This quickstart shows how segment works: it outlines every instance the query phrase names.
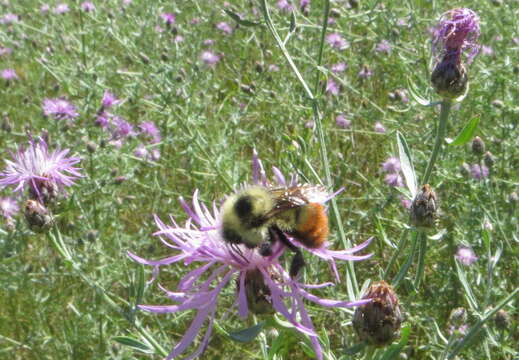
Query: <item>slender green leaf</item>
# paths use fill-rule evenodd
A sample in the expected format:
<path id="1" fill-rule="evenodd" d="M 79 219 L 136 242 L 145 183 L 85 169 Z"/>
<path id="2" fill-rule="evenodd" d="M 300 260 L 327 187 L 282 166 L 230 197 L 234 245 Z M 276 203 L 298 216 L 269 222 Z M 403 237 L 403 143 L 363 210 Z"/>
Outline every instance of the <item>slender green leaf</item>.
<path id="1" fill-rule="evenodd" d="M 350 355 L 352 356 L 361 352 L 366 347 L 366 343 L 362 342 L 354 345 L 348 348 L 344 351 L 345 355 Z"/>
<path id="2" fill-rule="evenodd" d="M 143 342 L 134 338 L 126 336 L 117 336 L 112 338 L 115 341 L 125 346 L 130 347 L 135 350 L 138 351 L 150 354 L 154 354 L 154 351 L 150 346 Z"/>
<path id="3" fill-rule="evenodd" d="M 406 184 L 413 198 L 413 200 L 417 192 L 417 183 L 416 176 L 413 165 L 411 153 L 404 136 L 399 132 L 397 130 L 397 141 L 399 152 L 399 157 L 403 174 L 405 179 Z"/>
<path id="4" fill-rule="evenodd" d="M 265 325 L 265 322 L 263 321 L 251 327 L 237 331 L 233 332 L 229 332 L 229 337 L 235 341 L 240 342 L 249 342 L 255 339 L 257 335 L 261 332 Z"/>
<path id="5" fill-rule="evenodd" d="M 453 141 L 449 143 L 449 145 L 454 146 L 460 146 L 465 144 L 472 139 L 475 132 L 479 123 L 479 117 L 476 117 L 469 121 Z"/>
<path id="6" fill-rule="evenodd" d="M 400 340 L 397 344 L 393 344 L 388 348 L 387 349 L 379 359 L 380 360 L 389 360 L 396 359 L 396 358 L 407 344 L 410 335 L 411 329 L 409 325 L 401 329 L 401 336 Z"/>

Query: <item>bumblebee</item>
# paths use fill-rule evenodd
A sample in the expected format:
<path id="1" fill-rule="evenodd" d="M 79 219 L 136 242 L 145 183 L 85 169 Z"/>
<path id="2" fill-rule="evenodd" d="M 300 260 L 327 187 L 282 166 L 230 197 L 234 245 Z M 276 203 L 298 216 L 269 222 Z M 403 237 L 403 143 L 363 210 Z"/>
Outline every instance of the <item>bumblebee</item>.
<path id="1" fill-rule="evenodd" d="M 328 218 L 323 205 L 316 201 L 317 198 L 321 199 L 328 194 L 323 187 L 310 185 L 299 185 L 290 187 L 271 187 L 253 186 L 245 189 L 227 198 L 222 207 L 222 236 L 224 240 L 233 246 L 242 244 L 251 249 L 257 248 L 261 256 L 270 256 L 272 252 L 272 244 L 276 241 L 280 241 L 294 253 L 289 272 L 291 277 L 295 277 L 305 263 L 301 250 L 287 239 L 287 234 L 308 248 L 318 248 L 326 241 L 328 234 Z"/>

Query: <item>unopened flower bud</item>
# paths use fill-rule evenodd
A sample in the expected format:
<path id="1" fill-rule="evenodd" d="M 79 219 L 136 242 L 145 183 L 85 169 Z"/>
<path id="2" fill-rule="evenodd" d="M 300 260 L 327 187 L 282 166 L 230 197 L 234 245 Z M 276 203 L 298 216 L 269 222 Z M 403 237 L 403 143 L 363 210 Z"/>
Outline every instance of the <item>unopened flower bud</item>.
<path id="1" fill-rule="evenodd" d="M 254 269 L 246 272 L 244 284 L 245 288 L 247 302 L 249 310 L 255 314 L 269 314 L 274 312 L 270 299 L 271 293 L 269 287 L 265 283 L 263 276 L 259 269 Z M 238 279 L 237 284 L 237 291 L 240 292 L 240 283 Z"/>
<path id="2" fill-rule="evenodd" d="M 31 230 L 39 233 L 44 232 L 52 226 L 53 222 L 53 218 L 48 209 L 39 202 L 35 200 L 27 200 L 25 204 L 24 215 L 28 225 Z"/>
<path id="3" fill-rule="evenodd" d="M 90 153 L 95 153 L 96 149 L 97 151 L 97 146 L 94 142 L 90 141 L 89 140 L 86 144 L 87 151 Z"/>
<path id="4" fill-rule="evenodd" d="M 366 341 L 375 346 L 383 346 L 388 344 L 398 337 L 401 324 L 403 319 L 400 308 L 398 299 L 392 287 L 384 281 L 380 281 L 372 284 L 362 298 L 365 299 L 371 298 L 371 302 L 356 308 L 353 318 L 353 326 L 357 334 L 362 341 Z"/>
<path id="5" fill-rule="evenodd" d="M 518 202 L 519 198 L 518 194 L 516 192 L 512 192 L 508 197 L 508 199 L 510 203 L 514 203 Z"/>
<path id="6" fill-rule="evenodd" d="M 500 109 L 504 107 L 504 105 L 503 101 L 496 99 L 491 102 L 492 106 L 494 106 L 496 108 Z"/>
<path id="7" fill-rule="evenodd" d="M 415 196 L 411 205 L 410 212 L 410 223 L 416 227 L 420 227 L 429 228 L 434 227 L 436 219 L 437 211 L 437 198 L 435 193 L 431 187 L 427 184 L 424 184 L 420 192 Z"/>
<path id="8" fill-rule="evenodd" d="M 431 81 L 433 86 L 437 93 L 443 97 L 451 99 L 462 96 L 466 91 L 468 83 L 468 76 L 465 67 L 460 63 L 444 60 L 436 65 L 431 76 Z"/>
<path id="9" fill-rule="evenodd" d="M 459 327 L 465 324 L 467 320 L 467 313 L 466 309 L 462 307 L 459 307 L 452 310 L 449 317 L 449 324 L 455 327 Z"/>
<path id="10" fill-rule="evenodd" d="M 483 160 L 485 164 L 488 168 L 492 168 L 495 163 L 495 158 L 491 152 L 487 151 L 484 155 L 484 156 Z"/>
<path id="11" fill-rule="evenodd" d="M 471 147 L 472 151 L 475 155 L 482 155 L 485 151 L 485 144 L 483 140 L 478 136 L 476 136 L 472 141 Z"/>
<path id="12" fill-rule="evenodd" d="M 496 327 L 500 330 L 507 330 L 510 324 L 510 317 L 508 313 L 505 310 L 501 309 L 495 315 L 494 322 Z"/>

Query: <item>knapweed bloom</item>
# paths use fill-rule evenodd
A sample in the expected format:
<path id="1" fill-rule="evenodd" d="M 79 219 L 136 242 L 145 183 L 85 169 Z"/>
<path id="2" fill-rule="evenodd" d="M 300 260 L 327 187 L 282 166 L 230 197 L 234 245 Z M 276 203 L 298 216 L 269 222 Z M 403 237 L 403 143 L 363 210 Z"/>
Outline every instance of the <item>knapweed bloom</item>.
<path id="1" fill-rule="evenodd" d="M 111 92 L 107 90 L 105 90 L 103 94 L 102 100 L 101 107 L 102 110 L 110 108 L 116 105 L 120 102 L 116 96 Z"/>
<path id="2" fill-rule="evenodd" d="M 171 26 L 171 25 L 175 24 L 176 20 L 176 15 L 172 13 L 162 13 L 160 16 L 167 26 Z"/>
<path id="3" fill-rule="evenodd" d="M 6 164 L 5 168 L 0 174 L 0 187 L 13 186 L 15 187 L 14 191 L 20 191 L 27 187 L 32 198 L 44 203 L 54 199 L 58 192 L 65 187 L 73 185 L 76 179 L 83 176 L 80 173 L 80 168 L 73 166 L 81 160 L 77 157 L 66 157 L 70 149 L 49 151 L 47 145 L 43 139 L 39 138 L 38 140 L 31 139 L 27 148 L 18 150 L 17 153 L 12 154 L 13 160 L 5 160 Z"/>
<path id="4" fill-rule="evenodd" d="M 4 81 L 11 82 L 18 79 L 18 76 L 15 70 L 10 68 L 8 68 L 1 71 L 0 75 Z"/>
<path id="5" fill-rule="evenodd" d="M 94 4 L 90 1 L 84 1 L 80 6 L 83 11 L 87 12 L 91 12 L 95 11 L 96 8 Z"/>
<path id="6" fill-rule="evenodd" d="M 480 33 L 479 18 L 475 12 L 466 8 L 457 8 L 448 11 L 443 14 L 437 27 L 433 30 L 432 47 L 432 52 L 435 59 L 434 69 L 431 76 L 431 81 L 436 91 L 442 96 L 446 98 L 455 98 L 459 97 L 465 93 L 468 85 L 468 77 L 465 65 L 469 65 L 480 50 L 480 46 L 477 42 Z"/>
<path id="7" fill-rule="evenodd" d="M 216 28 L 221 31 L 226 35 L 228 35 L 232 34 L 233 30 L 231 26 L 226 22 L 218 22 L 220 23 L 216 24 Z"/>
<path id="8" fill-rule="evenodd" d="M 343 114 L 338 114 L 335 119 L 336 121 L 336 125 L 341 128 L 344 129 L 350 129 L 351 127 L 351 120 L 347 119 L 345 115 Z"/>
<path id="9" fill-rule="evenodd" d="M 180 356 L 192 344 L 206 321 L 208 327 L 197 349 L 188 358 L 192 359 L 200 355 L 209 343 L 219 300 L 219 295 L 225 287 L 232 286 L 235 294 L 230 305 L 244 319 L 250 312 L 261 314 L 276 312 L 287 319 L 298 331 L 309 336 L 317 359 L 323 359 L 322 350 L 312 321 L 303 302 L 308 301 L 327 307 L 350 307 L 369 303 L 371 299 L 352 302 L 324 299 L 312 294 L 309 290 L 333 285 L 329 283 L 313 285 L 304 284 L 290 277 L 279 260 L 285 249 L 284 245 L 279 241 L 274 243 L 270 255 L 262 256 L 257 249 L 252 249 L 240 244 L 231 244 L 223 240 L 220 210 L 214 202 L 209 208 L 198 200 L 198 191 L 193 194 L 192 207 L 181 198 L 181 204 L 188 216 L 186 223 L 182 226 L 171 219 L 171 224 L 167 225 L 156 217 L 155 220 L 159 230 L 154 234 L 159 236 L 164 244 L 174 252 L 170 257 L 158 260 L 147 260 L 129 252 L 130 257 L 139 263 L 154 266 L 153 279 L 155 279 L 161 267 L 177 263 L 197 265 L 184 275 L 174 290 L 170 290 L 160 287 L 176 305 L 139 305 L 140 309 L 155 313 L 172 313 L 189 310 L 197 310 L 194 319 L 181 340 L 174 347 L 167 357 L 168 360 Z M 340 251 L 328 250 L 328 243 L 317 249 L 306 249 L 311 253 L 329 261 L 336 270 L 334 259 L 351 260 L 363 260 L 371 255 L 352 255 L 368 246 L 369 240 L 351 249 Z M 253 183 L 267 186 L 268 181 L 260 161 L 254 153 L 253 164 Z M 278 168 L 273 168 L 277 186 L 297 185 L 297 178 L 293 175 L 288 182 Z M 293 246 L 304 247 L 294 241 Z M 335 195 L 329 194 L 322 202 Z M 182 265 L 177 270 L 182 271 Z"/>
<path id="10" fill-rule="evenodd" d="M 11 218 L 19 211 L 19 207 L 17 203 L 13 198 L 7 197 L 0 197 L 0 215 L 7 219 Z"/>
<path id="11" fill-rule="evenodd" d="M 56 98 L 54 99 L 44 99 L 42 106 L 44 115 L 48 117 L 52 117 L 57 120 L 64 119 L 72 119 L 78 117 L 79 113 L 76 111 L 76 107 L 70 102 L 62 98 Z"/>
<path id="12" fill-rule="evenodd" d="M 66 13 L 70 11 L 69 5 L 65 3 L 61 3 L 57 5 L 56 5 L 53 11 L 56 14 L 62 14 Z"/>
<path id="13" fill-rule="evenodd" d="M 200 56 L 200 58 L 207 66 L 212 67 L 217 64 L 220 60 L 220 55 L 214 53 L 214 52 L 208 50 L 204 50 Z"/>
<path id="14" fill-rule="evenodd" d="M 161 136 L 160 131 L 155 124 L 151 121 L 145 121 L 140 124 L 139 127 L 141 131 L 141 133 L 144 137 L 149 138 L 150 143 L 159 143 L 161 140 Z"/>
<path id="15" fill-rule="evenodd" d="M 401 169 L 401 166 L 399 158 L 395 157 L 389 157 L 381 166 L 383 171 L 389 173 L 399 173 Z"/>
<path id="16" fill-rule="evenodd" d="M 470 167 L 470 174 L 474 180 L 483 180 L 489 176 L 489 170 L 487 166 L 483 164 L 472 164 Z"/>
<path id="17" fill-rule="evenodd" d="M 329 44 L 334 48 L 335 48 L 339 50 L 343 50 L 349 47 L 349 43 L 338 33 L 331 33 L 326 36 L 326 40 L 328 44 Z"/>
<path id="18" fill-rule="evenodd" d="M 466 266 L 469 266 L 473 264 L 478 258 L 475 254 L 473 250 L 471 248 L 464 246 L 460 246 L 462 247 L 459 247 L 455 256 L 456 259 L 462 264 Z"/>

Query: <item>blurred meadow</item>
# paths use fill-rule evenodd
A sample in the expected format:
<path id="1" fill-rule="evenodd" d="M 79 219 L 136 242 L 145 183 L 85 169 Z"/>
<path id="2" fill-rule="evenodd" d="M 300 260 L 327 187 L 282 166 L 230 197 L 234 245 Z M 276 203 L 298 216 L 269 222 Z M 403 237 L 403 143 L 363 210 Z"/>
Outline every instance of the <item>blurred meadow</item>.
<path id="1" fill-rule="evenodd" d="M 53 209 L 54 225 L 40 233 L 30 230 L 24 215 L 28 192 L 5 184 L 0 189 L 0 359 L 161 359 L 180 341 L 193 319 L 194 311 L 155 315 L 138 309 L 137 304 L 171 304 L 157 284 L 171 289 L 194 265 L 173 264 L 162 268 L 158 281 L 148 284 L 153 269 L 131 260 L 128 251 L 150 260 L 173 255 L 156 235 L 155 214 L 165 222 L 171 214 L 180 225 L 188 218 L 178 198 L 191 202 L 194 192 L 210 208 L 251 178 L 251 158 L 256 150 L 270 178 L 273 165 L 285 174 L 297 174 L 302 183 L 325 184 L 332 192 L 344 188 L 329 207 L 331 249 L 344 249 L 374 238 L 362 253 L 374 256 L 356 263 L 337 261 L 341 280 L 335 286 L 312 290 L 321 297 L 346 301 L 362 295 L 370 282 L 385 280 L 395 288 L 404 317 L 400 336 L 390 346 L 378 348 L 362 346 L 351 325 L 354 308 L 327 308 L 308 302 L 305 307 L 312 319 L 326 359 L 519 359 L 519 303 L 516 296 L 519 285 L 519 104 L 519 0 L 451 1 L 415 0 L 401 1 L 352 0 L 328 1 L 248 0 L 216 1 L 108 0 L 78 1 L 0 0 L 0 172 L 19 149 L 41 136 L 51 150 L 70 149 L 68 156 L 79 157 L 80 176 Z M 418 180 L 423 176 L 435 141 L 441 105 L 422 106 L 423 101 L 441 101 L 431 85 L 431 31 L 443 13 L 455 6 L 472 8 L 480 17 L 480 53 L 467 68 L 470 86 L 466 98 L 453 105 L 447 124 L 444 145 L 428 183 L 434 188 L 439 204 L 436 225 L 417 246 L 416 232 L 409 224 L 410 191 L 405 184 L 406 163 L 390 169 L 389 158 L 404 160 L 407 144 Z M 215 327 L 202 359 L 310 359 L 314 357 L 308 337 L 280 319 L 249 315 L 244 321 L 231 309 L 237 296 L 233 280 L 219 296 Z M 300 281 L 311 284 L 336 281 L 328 263 L 305 252 L 307 264 Z M 450 313 L 464 307 L 466 316 L 460 322 Z M 199 335 L 182 359 L 203 341 Z M 265 17 L 262 2 L 267 4 L 269 17 Z M 290 255 L 280 259 L 288 267 Z M 323 35 L 323 14 L 328 27 Z"/>

